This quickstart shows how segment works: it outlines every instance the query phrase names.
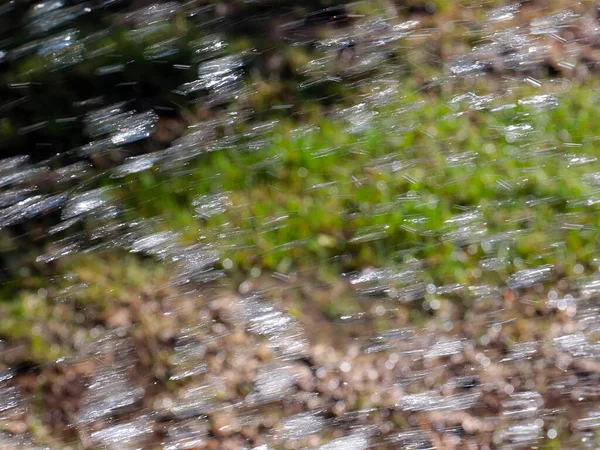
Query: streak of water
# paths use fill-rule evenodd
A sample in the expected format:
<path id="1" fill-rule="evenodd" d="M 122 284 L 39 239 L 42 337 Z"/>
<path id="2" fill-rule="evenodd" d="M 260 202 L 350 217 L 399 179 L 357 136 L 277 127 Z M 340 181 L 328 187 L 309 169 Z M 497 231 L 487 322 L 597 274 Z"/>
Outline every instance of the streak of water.
<path id="1" fill-rule="evenodd" d="M 574 448 L 596 448 L 600 426 L 600 304 L 597 210 L 600 180 L 595 74 L 600 66 L 597 11 L 587 2 L 383 2 L 322 7 L 319 2 L 288 6 L 236 1 L 209 5 L 192 2 L 75 3 L 53 0 L 0 7 L 0 20 L 7 24 L 0 40 L 0 139 L 6 154 L 0 162 L 0 255 L 3 261 L 0 336 L 0 447 L 9 448 L 321 449 L 550 448 L 558 441 Z"/>

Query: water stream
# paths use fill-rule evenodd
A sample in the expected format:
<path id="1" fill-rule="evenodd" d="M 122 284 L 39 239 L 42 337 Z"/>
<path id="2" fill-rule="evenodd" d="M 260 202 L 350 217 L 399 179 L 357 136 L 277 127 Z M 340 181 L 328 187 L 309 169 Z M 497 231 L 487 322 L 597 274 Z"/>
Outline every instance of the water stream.
<path id="1" fill-rule="evenodd" d="M 599 179 L 596 79 L 600 26 L 595 2 L 361 2 L 335 6 L 232 2 L 53 2 L 8 2 L 2 5 L 0 113 L 0 252 L 4 291 L 0 333 L 0 448 L 113 449 L 446 449 L 597 448 L 600 444 L 600 370 Z"/>

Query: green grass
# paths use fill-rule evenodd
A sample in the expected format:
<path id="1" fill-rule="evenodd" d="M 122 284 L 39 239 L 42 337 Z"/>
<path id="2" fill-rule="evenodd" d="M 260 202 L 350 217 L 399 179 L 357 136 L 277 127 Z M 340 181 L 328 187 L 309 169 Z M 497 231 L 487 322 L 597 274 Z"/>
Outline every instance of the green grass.
<path id="1" fill-rule="evenodd" d="M 449 96 L 432 96 L 407 90 L 393 106 L 380 110 L 367 131 L 358 133 L 349 132 L 344 123 L 324 119 L 306 131 L 284 122 L 271 135 L 269 144 L 250 152 L 244 144 L 202 155 L 179 173 L 162 174 L 157 170 L 128 176 L 114 193 L 125 202 L 128 218 L 163 216 L 162 228 L 183 231 L 183 240 L 216 243 L 223 249 L 223 259 L 230 259 L 236 269 L 246 273 L 254 267 L 274 271 L 314 270 L 332 273 L 372 266 L 396 265 L 410 257 L 425 260 L 432 283 L 475 282 L 473 271 L 486 252 L 481 245 L 466 245 L 449 239 L 456 227 L 446 221 L 466 210 L 478 209 L 490 236 L 505 232 L 517 232 L 514 245 L 498 252 L 511 260 L 521 257 L 523 267 L 554 263 L 557 273 L 568 276 L 576 262 L 591 267 L 598 229 L 598 205 L 583 203 L 594 198 L 594 189 L 582 175 L 600 170 L 600 163 L 593 161 L 577 165 L 567 161 L 577 156 L 597 157 L 600 153 L 594 137 L 600 133 L 600 125 L 593 119 L 600 111 L 593 88 L 579 86 L 561 95 L 558 108 L 540 112 L 521 105 L 507 111 L 476 111 L 457 117 Z M 226 192 L 232 202 L 225 212 L 206 219 L 196 219 L 191 203 L 197 195 Z M 525 124 L 532 126 L 523 136 L 511 135 L 507 127 Z M 518 97 L 502 99 L 507 104 L 534 92 L 520 92 Z M 555 224 L 575 222 L 572 230 L 556 228 Z"/>

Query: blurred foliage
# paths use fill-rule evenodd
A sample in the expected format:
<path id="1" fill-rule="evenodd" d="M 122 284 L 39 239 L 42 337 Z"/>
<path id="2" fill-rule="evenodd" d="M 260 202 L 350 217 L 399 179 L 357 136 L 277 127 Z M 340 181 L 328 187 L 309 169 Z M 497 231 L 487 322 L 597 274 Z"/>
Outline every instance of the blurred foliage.
<path id="1" fill-rule="evenodd" d="M 405 261 L 409 256 L 431 262 L 431 278 L 437 285 L 453 281 L 474 283 L 470 270 L 476 269 L 482 250 L 469 251 L 466 260 L 455 257 L 466 248 L 448 240 L 448 219 L 466 210 L 477 210 L 483 215 L 489 234 L 527 228 L 527 232 L 506 256 L 510 260 L 520 256 L 526 266 L 550 262 L 565 276 L 576 262 L 591 264 L 599 228 L 596 203 L 585 206 L 576 202 L 596 192 L 581 176 L 597 164 L 598 150 L 593 137 L 600 131 L 592 118 L 599 112 L 594 92 L 586 87 L 576 87 L 561 96 L 558 108 L 539 112 L 522 105 L 504 112 L 474 111 L 457 116 L 449 105 L 449 98 L 437 97 L 434 101 L 406 85 L 398 102 L 380 111 L 366 131 L 356 133 L 344 128 L 343 123 L 323 119 L 317 126 L 303 129 L 286 122 L 273 132 L 271 143 L 251 151 L 240 150 L 244 145 L 203 155 L 174 180 L 156 170 L 128 176 L 115 192 L 124 202 L 130 220 L 162 214 L 167 220 L 161 225 L 166 229 L 181 229 L 186 240 L 223 243 L 223 258 L 230 258 L 242 271 L 255 267 L 287 272 L 317 265 L 323 270 L 341 271 Z M 222 192 L 228 193 L 233 204 L 224 214 L 197 220 L 193 209 L 188 207 L 197 195 Z M 549 227 L 564 214 L 576 216 L 582 229 L 569 232 L 563 247 L 552 249 L 556 234 Z M 523 116 L 531 126 L 530 135 L 515 142 L 507 128 L 523 122 Z M 564 150 L 594 158 L 589 164 L 566 164 Z M 537 152 L 534 147 L 540 142 L 557 151 Z M 239 230 L 220 239 L 219 235 L 228 229 Z M 370 232 L 377 234 L 372 239 L 359 237 Z"/>

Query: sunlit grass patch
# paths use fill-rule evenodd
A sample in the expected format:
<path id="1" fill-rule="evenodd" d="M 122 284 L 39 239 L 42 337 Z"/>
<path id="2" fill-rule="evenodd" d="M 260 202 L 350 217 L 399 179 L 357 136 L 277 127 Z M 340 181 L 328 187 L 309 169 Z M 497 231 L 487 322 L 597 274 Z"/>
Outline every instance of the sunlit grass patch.
<path id="1" fill-rule="evenodd" d="M 546 107 L 538 102 L 555 100 L 541 98 L 530 102 L 518 101 L 537 93 L 527 88 L 495 101 L 490 107 L 475 111 L 450 96 L 435 97 L 407 91 L 403 98 L 367 117 L 367 128 L 357 130 L 356 116 L 343 120 L 324 119 L 311 127 L 300 128 L 282 122 L 258 148 L 249 149 L 244 141 L 225 149 L 207 153 L 167 178 L 157 170 L 128 176 L 116 190 L 126 205 L 129 218 L 162 216 L 161 228 L 183 230 L 183 239 L 219 243 L 223 259 L 230 259 L 235 269 L 247 274 L 252 267 L 287 272 L 309 268 L 336 272 L 401 263 L 409 258 L 422 259 L 428 266 L 428 274 L 436 284 L 476 281 L 480 261 L 488 252 L 486 242 L 502 233 L 511 233 L 511 247 L 501 251 L 508 262 L 518 257 L 524 267 L 552 263 L 559 274 L 568 275 L 577 262 L 591 267 L 598 225 L 595 187 L 591 173 L 599 169 L 597 144 L 593 137 L 600 131 L 593 119 L 599 108 L 592 88 L 577 87 L 556 96 L 557 104 Z M 230 201 L 223 213 L 200 218 L 191 205 L 196 196 L 220 193 Z M 456 224 L 466 212 L 478 215 L 468 224 Z M 508 265 L 502 273 L 517 271 Z"/>

